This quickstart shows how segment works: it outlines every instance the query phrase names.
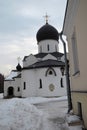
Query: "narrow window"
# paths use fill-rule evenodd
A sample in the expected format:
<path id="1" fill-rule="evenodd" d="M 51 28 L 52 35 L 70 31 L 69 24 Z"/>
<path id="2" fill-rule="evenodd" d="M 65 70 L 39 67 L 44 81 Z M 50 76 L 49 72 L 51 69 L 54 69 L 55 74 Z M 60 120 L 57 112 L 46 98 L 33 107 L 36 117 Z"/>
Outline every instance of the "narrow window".
<path id="1" fill-rule="evenodd" d="M 47 45 L 47 48 L 49 52 L 49 45 Z"/>
<path id="2" fill-rule="evenodd" d="M 60 82 L 62 89 L 64 87 L 63 84 L 63 78 L 61 78 Z"/>
<path id="3" fill-rule="evenodd" d="M 40 52 L 42 52 L 42 46 L 40 46 Z"/>
<path id="4" fill-rule="evenodd" d="M 82 121 L 82 106 L 80 102 L 78 102 L 78 115 Z"/>
<path id="5" fill-rule="evenodd" d="M 79 64 L 78 57 L 77 44 L 75 30 L 74 32 L 71 40 L 72 42 L 72 46 L 73 60 L 74 70 L 74 74 L 79 72 Z"/>
<path id="6" fill-rule="evenodd" d="M 24 88 L 23 88 L 25 91 L 26 87 L 26 82 L 24 82 Z"/>
<path id="7" fill-rule="evenodd" d="M 42 88 L 42 80 L 40 78 L 40 88 Z"/>
<path id="8" fill-rule="evenodd" d="M 17 89 L 18 93 L 20 91 L 20 87 L 18 87 Z"/>
<path id="9" fill-rule="evenodd" d="M 55 44 L 55 50 L 57 53 L 57 46 Z"/>

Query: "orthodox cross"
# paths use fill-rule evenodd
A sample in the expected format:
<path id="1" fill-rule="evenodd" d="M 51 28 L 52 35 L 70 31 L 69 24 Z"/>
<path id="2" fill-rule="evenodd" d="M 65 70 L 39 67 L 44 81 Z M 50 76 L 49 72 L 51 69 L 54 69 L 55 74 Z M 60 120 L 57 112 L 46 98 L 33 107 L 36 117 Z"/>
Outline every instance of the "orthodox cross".
<path id="1" fill-rule="evenodd" d="M 46 15 L 44 17 L 46 21 L 46 24 L 48 24 L 48 18 L 51 17 L 47 15 L 47 12 Z"/>
<path id="2" fill-rule="evenodd" d="M 19 56 L 17 59 L 19 64 L 21 59 Z"/>

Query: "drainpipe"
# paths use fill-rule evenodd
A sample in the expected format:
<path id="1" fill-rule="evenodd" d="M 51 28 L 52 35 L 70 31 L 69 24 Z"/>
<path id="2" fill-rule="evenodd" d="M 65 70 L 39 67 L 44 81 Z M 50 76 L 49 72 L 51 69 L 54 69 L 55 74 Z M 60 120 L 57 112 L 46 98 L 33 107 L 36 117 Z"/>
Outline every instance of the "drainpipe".
<path id="1" fill-rule="evenodd" d="M 62 31 L 59 35 L 60 37 L 61 42 L 62 40 L 64 50 L 65 64 L 65 69 L 66 81 L 67 91 L 68 105 L 68 112 L 66 113 L 68 113 L 72 110 L 72 106 L 71 95 L 70 85 L 69 72 L 69 63 L 67 59 L 66 46 L 66 44 L 62 37 L 63 33 Z"/>

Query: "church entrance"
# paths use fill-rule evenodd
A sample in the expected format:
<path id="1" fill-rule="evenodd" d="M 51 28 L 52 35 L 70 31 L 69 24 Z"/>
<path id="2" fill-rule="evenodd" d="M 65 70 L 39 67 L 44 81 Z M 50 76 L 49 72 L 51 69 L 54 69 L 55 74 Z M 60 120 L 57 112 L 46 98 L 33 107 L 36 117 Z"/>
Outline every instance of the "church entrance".
<path id="1" fill-rule="evenodd" d="M 14 88 L 13 87 L 9 87 L 8 90 L 8 97 L 13 97 L 14 95 Z"/>

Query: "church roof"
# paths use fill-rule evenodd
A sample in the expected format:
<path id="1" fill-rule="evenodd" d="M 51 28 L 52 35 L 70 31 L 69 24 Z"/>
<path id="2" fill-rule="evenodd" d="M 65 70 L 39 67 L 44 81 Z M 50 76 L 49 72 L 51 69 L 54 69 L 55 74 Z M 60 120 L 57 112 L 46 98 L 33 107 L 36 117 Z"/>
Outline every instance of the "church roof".
<path id="1" fill-rule="evenodd" d="M 54 53 L 49 53 L 52 55 L 56 57 L 57 59 L 57 57 L 61 57 L 65 54 L 58 52 L 52 52 Z"/>
<path id="2" fill-rule="evenodd" d="M 23 61 L 25 61 L 28 56 L 24 56 Z"/>
<path id="3" fill-rule="evenodd" d="M 52 53 L 40 53 L 33 55 L 37 58 L 43 58 L 47 55 L 50 54 L 55 57 L 57 58 L 60 57 L 61 57 L 65 54 L 58 52 L 54 52 Z M 28 56 L 25 56 L 23 60 L 24 62 Z"/>
<path id="4" fill-rule="evenodd" d="M 27 67 L 22 68 L 25 69 L 32 69 L 36 68 L 49 67 L 56 67 L 65 66 L 64 62 L 55 60 L 47 59 L 49 60 L 41 61 L 37 62 Z"/>
<path id="5" fill-rule="evenodd" d="M 63 56 L 63 53 L 58 52 L 54 52 L 52 53 L 39 53 L 35 55 L 33 55 L 37 58 L 42 58 L 47 55 L 50 54 L 53 56 L 57 57 L 55 58 Z"/>
<path id="6" fill-rule="evenodd" d="M 15 78 L 21 78 L 21 73 L 16 76 L 12 78 L 14 79 Z"/>
<path id="7" fill-rule="evenodd" d="M 9 75 L 9 77 L 8 75 L 5 79 L 5 81 L 9 80 L 13 80 L 14 77 L 18 76 L 18 74 L 17 70 L 12 70 Z"/>
<path id="8" fill-rule="evenodd" d="M 41 58 L 45 57 L 48 53 L 40 53 L 33 55 L 37 58 Z"/>

